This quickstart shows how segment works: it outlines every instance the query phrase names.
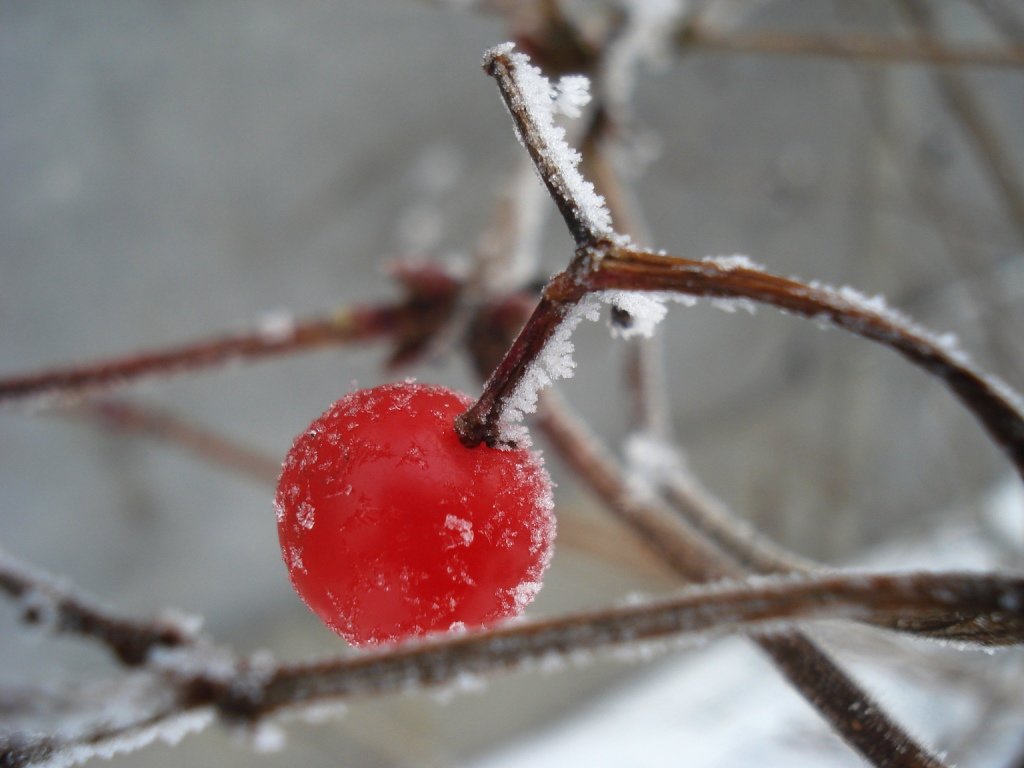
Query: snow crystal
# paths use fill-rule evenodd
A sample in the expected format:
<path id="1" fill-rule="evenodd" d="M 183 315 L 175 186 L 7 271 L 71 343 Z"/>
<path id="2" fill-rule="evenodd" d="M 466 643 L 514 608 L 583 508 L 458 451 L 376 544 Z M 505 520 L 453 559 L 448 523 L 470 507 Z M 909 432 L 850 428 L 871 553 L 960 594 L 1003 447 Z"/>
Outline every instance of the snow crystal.
<path id="1" fill-rule="evenodd" d="M 265 341 L 271 343 L 282 342 L 292 337 L 295 331 L 295 319 L 291 313 L 283 309 L 278 309 L 266 313 L 259 319 L 258 326 L 260 337 Z"/>
<path id="2" fill-rule="evenodd" d="M 526 109 L 542 145 L 537 148 L 551 165 L 556 168 L 565 188 L 559 191 L 570 199 L 584 225 L 594 235 L 609 237 L 613 235 L 611 216 L 604 199 L 577 169 L 581 155 L 568 145 L 565 139 L 565 129 L 555 124 L 554 119 L 557 113 L 573 118 L 579 115 L 581 107 L 589 102 L 589 82 L 586 77 L 577 75 L 564 77 L 554 86 L 530 60 L 525 54 L 514 53 L 514 43 L 508 42 L 487 50 L 483 58 L 484 68 L 489 71 L 497 58 L 508 58 L 510 75 L 521 93 L 512 96 L 517 106 Z M 517 130 L 518 139 L 526 146 L 524 139 Z"/>
<path id="3" fill-rule="evenodd" d="M 525 609 L 534 599 L 542 587 L 542 583 L 538 581 L 525 581 L 514 587 L 509 590 L 509 595 L 513 600 L 517 613 L 522 613 Z"/>
<path id="4" fill-rule="evenodd" d="M 264 721 L 256 724 L 247 730 L 246 741 L 252 750 L 258 753 L 265 754 L 281 751 L 285 747 L 286 740 L 284 731 L 276 724 Z"/>
<path id="5" fill-rule="evenodd" d="M 555 102 L 554 106 L 556 111 L 570 118 L 578 118 L 582 113 L 582 109 L 592 100 L 589 90 L 590 84 L 588 78 L 581 75 L 563 76 L 556 85 Z"/>
<path id="6" fill-rule="evenodd" d="M 190 638 L 196 638 L 202 630 L 204 620 L 202 616 L 186 613 L 178 609 L 172 608 L 165 608 L 160 611 L 158 617 L 160 622 L 174 627 L 176 631 L 185 637 Z"/>
<path id="7" fill-rule="evenodd" d="M 710 299 L 711 306 L 717 309 L 730 313 L 734 313 L 738 310 L 742 310 L 752 315 L 756 313 L 757 305 L 751 299 L 742 298 L 714 298 Z"/>
<path id="8" fill-rule="evenodd" d="M 472 522 L 452 514 L 448 514 L 444 521 L 445 528 L 456 532 L 462 546 L 468 547 L 473 541 L 474 535 Z M 459 546 L 458 542 L 451 546 Z"/>
<path id="9" fill-rule="evenodd" d="M 312 504 L 307 501 L 299 502 L 296 513 L 298 523 L 303 529 L 310 530 L 315 526 L 315 510 Z"/>
<path id="10" fill-rule="evenodd" d="M 206 643 L 170 648 L 156 646 L 150 651 L 148 662 L 154 669 L 182 679 L 189 679 L 200 676 L 226 683 L 233 679 L 237 671 L 236 657 L 222 647 Z"/>
<path id="11" fill-rule="evenodd" d="M 340 719 L 347 714 L 348 709 L 346 704 L 340 701 L 322 701 L 310 704 L 303 704 L 293 707 L 289 707 L 282 710 L 280 715 L 281 719 L 302 721 L 311 724 L 323 724 Z"/>
<path id="12" fill-rule="evenodd" d="M 137 751 L 159 740 L 173 746 L 180 742 L 186 735 L 202 731 L 215 720 L 215 716 L 212 708 L 201 708 L 192 711 L 169 717 L 155 724 L 128 731 L 118 736 L 87 744 L 75 744 L 61 750 L 46 760 L 35 764 L 39 768 L 66 768 L 84 763 L 95 757 L 110 759 L 117 755 Z"/>
<path id="13" fill-rule="evenodd" d="M 289 569 L 305 573 L 306 571 L 303 561 L 301 549 L 294 545 L 289 545 L 287 554 Z"/>
<path id="14" fill-rule="evenodd" d="M 595 321 L 599 318 L 601 304 L 605 303 L 628 312 L 634 321 L 628 328 L 612 328 L 613 334 L 626 338 L 637 336 L 651 337 L 655 327 L 667 314 L 666 302 L 674 302 L 688 307 L 698 304 L 698 297 L 672 292 L 648 292 L 609 290 L 589 294 L 568 311 L 536 360 L 528 366 L 520 382 L 502 403 L 502 411 L 500 437 L 504 443 L 515 445 L 528 445 L 526 430 L 520 424 L 525 414 L 535 412 L 539 391 L 557 380 L 571 378 L 577 365 L 572 356 L 575 348 L 570 336 L 584 319 Z M 713 299 L 712 305 L 731 312 L 738 308 L 753 312 L 756 306 L 747 299 Z"/>
<path id="15" fill-rule="evenodd" d="M 539 391 L 556 380 L 570 378 L 573 374 L 576 365 L 572 357 L 574 347 L 570 336 L 583 319 L 595 321 L 599 318 L 600 303 L 595 297 L 587 296 L 567 312 L 536 360 L 529 365 L 519 383 L 503 402 L 500 435 L 505 442 L 522 445 L 526 430 L 518 426 L 525 414 L 535 412 Z"/>
<path id="16" fill-rule="evenodd" d="M 843 300 L 848 303 L 869 312 L 888 317 L 901 322 L 907 322 L 907 318 L 889 307 L 884 297 L 880 294 L 870 297 L 849 286 L 842 286 L 836 291 Z"/>
<path id="17" fill-rule="evenodd" d="M 448 704 L 456 695 L 465 694 L 478 694 L 487 690 L 487 677 L 470 671 L 460 670 L 453 675 L 448 682 L 441 687 L 434 690 L 431 695 L 434 700 L 442 704 Z"/>
<path id="18" fill-rule="evenodd" d="M 665 303 L 666 295 L 658 293 L 646 293 L 614 290 L 600 293 L 600 298 L 612 306 L 628 313 L 633 322 L 625 327 L 613 324 L 611 327 L 612 335 L 626 339 L 638 336 L 649 338 L 653 335 L 655 326 L 663 320 L 667 313 Z"/>
<path id="19" fill-rule="evenodd" d="M 711 264 L 723 270 L 728 271 L 736 269 L 746 269 L 750 270 L 763 271 L 763 266 L 754 262 L 747 256 L 740 254 L 732 254 L 734 255 L 707 256 L 702 259 L 702 262 Z"/>

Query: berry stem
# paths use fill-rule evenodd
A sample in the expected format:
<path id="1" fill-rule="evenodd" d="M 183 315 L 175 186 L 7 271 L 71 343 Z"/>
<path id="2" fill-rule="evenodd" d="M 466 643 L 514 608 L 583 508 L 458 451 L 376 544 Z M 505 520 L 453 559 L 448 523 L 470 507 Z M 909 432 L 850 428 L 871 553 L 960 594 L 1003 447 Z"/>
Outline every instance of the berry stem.
<path id="1" fill-rule="evenodd" d="M 480 397 L 471 407 L 456 419 L 455 426 L 461 440 L 467 447 L 475 447 L 482 442 L 492 447 L 500 444 L 499 427 L 503 403 L 519 385 L 525 376 L 532 362 L 536 360 L 575 302 L 553 300 L 545 296 L 540 301 L 486 384 Z"/>

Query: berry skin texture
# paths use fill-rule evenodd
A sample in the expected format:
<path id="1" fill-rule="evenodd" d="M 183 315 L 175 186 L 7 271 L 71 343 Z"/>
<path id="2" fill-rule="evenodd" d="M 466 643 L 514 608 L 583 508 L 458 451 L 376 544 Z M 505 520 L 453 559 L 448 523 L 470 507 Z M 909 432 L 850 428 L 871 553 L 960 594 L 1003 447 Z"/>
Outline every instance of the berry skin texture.
<path id="1" fill-rule="evenodd" d="M 336 402 L 297 437 L 284 462 L 275 502 L 282 555 L 295 590 L 326 625 L 356 646 L 388 643 L 450 629 L 480 627 L 521 614 L 536 593 L 552 553 L 554 534 L 550 480 L 538 455 L 522 449 L 465 448 L 459 440 L 452 423 L 472 402 L 469 397 L 441 387 L 407 382 L 352 392 Z"/>

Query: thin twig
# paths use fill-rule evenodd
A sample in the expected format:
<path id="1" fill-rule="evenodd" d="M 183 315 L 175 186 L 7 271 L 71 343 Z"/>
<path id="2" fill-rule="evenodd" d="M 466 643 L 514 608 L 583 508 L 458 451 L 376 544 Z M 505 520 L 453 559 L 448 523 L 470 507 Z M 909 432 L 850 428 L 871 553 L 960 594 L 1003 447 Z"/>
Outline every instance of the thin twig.
<path id="1" fill-rule="evenodd" d="M 295 665 L 276 665 L 271 661 L 231 660 L 222 655 L 214 668 L 204 666 L 202 651 L 193 659 L 185 649 L 178 665 L 169 655 L 159 661 L 172 704 L 132 722 L 100 727 L 74 738 L 9 736 L 0 741 L 0 766 L 29 766 L 71 749 L 79 751 L 78 757 L 132 750 L 159 738 L 170 738 L 205 726 L 212 710 L 228 721 L 254 724 L 274 714 L 358 695 L 383 695 L 420 687 L 446 685 L 470 677 L 581 658 L 580 654 L 663 639 L 717 636 L 762 630 L 773 631 L 797 621 L 861 617 L 897 613 L 912 616 L 954 612 L 975 617 L 1012 617 L 1018 641 L 1024 640 L 1024 580 L 999 575 L 957 574 L 834 574 L 812 578 L 766 579 L 687 590 L 675 596 L 647 603 L 567 616 L 390 650 L 382 653 Z M 844 714 L 854 729 L 871 732 L 875 712 L 853 710 Z M 940 765 L 914 760 L 910 751 L 900 765 Z M 801 658 L 806 675 L 821 672 Z M 174 719 L 182 723 L 175 729 L 164 729 Z M 770 647 L 778 644 L 769 637 L 764 640 Z"/>
<path id="2" fill-rule="evenodd" d="M 761 270 L 742 267 L 722 267 L 710 262 L 658 255 L 625 248 L 617 248 L 603 258 L 588 283 L 588 290 L 617 289 L 651 291 L 666 291 L 713 298 L 742 298 L 771 305 L 796 315 L 826 322 L 867 339 L 876 341 L 898 352 L 908 360 L 943 382 L 981 423 L 995 442 L 1005 451 L 1019 473 L 1024 477 L 1024 419 L 1016 395 L 1003 384 L 975 369 L 961 353 L 948 347 L 942 340 L 914 325 L 901 316 L 849 291 L 836 291 L 769 274 Z"/>
<path id="3" fill-rule="evenodd" d="M 67 766 L 80 764 L 95 756 L 110 758 L 118 754 L 130 753 L 159 740 L 174 744 L 186 735 L 203 730 L 214 718 L 213 711 L 201 705 L 183 705 L 178 702 L 173 702 L 162 709 L 132 718 L 127 722 L 112 724 L 102 724 L 77 735 L 56 734 L 48 735 L 14 733 L 0 736 L 0 765 L 4 768 L 25 768 L 36 765 L 54 765 Z"/>
<path id="4" fill-rule="evenodd" d="M 593 188 L 579 173 L 575 166 L 580 157 L 563 142 L 564 130 L 553 125 L 553 105 L 544 101 L 549 99 L 550 86 L 532 66 L 524 55 L 511 53 L 511 47 L 501 46 L 486 52 L 483 62 L 484 71 L 494 78 L 511 117 L 517 134 L 559 210 L 579 249 L 601 242 L 611 234 L 610 220 L 601 198 L 584 201 L 581 197 L 595 197 Z"/>
<path id="5" fill-rule="evenodd" d="M 1017 164 L 968 83 L 960 74 L 952 71 L 932 70 L 931 77 L 950 113 L 960 126 L 989 180 L 1001 198 L 1020 239 L 1024 241 L 1024 185 L 1017 170 Z M 940 29 L 928 5 L 918 0 L 899 0 L 899 7 L 914 27 L 922 44 L 932 47 Z"/>
<path id="6" fill-rule="evenodd" d="M 70 417 L 94 420 L 106 428 L 146 436 L 177 448 L 190 455 L 265 483 L 274 484 L 282 468 L 279 460 L 208 429 L 189 422 L 168 411 L 122 399 L 104 399 L 96 401 L 87 401 L 60 414 Z"/>
<path id="7" fill-rule="evenodd" d="M 109 388 L 147 377 L 165 376 L 221 366 L 234 361 L 253 361 L 330 346 L 389 338 L 395 343 L 389 363 L 395 364 L 411 360 L 424 350 L 450 318 L 457 304 L 461 283 L 433 264 L 400 265 L 393 269 L 393 276 L 403 289 L 404 297 L 397 302 L 348 308 L 330 315 L 297 320 L 273 318 L 260 329 L 82 365 L 58 368 L 33 374 L 0 379 L 0 405 L 18 401 L 46 402 L 50 400 L 74 399 L 92 390 Z"/>
<path id="8" fill-rule="evenodd" d="M 74 366 L 55 368 L 37 373 L 0 379 L 0 403 L 79 396 L 93 390 L 109 388 L 149 377 L 175 375 L 220 366 L 233 361 L 251 361 L 306 351 L 325 346 L 369 340 L 390 334 L 400 323 L 405 313 L 401 308 L 386 306 L 351 310 L 329 317 L 318 317 L 299 321 L 288 327 L 218 337 L 197 342 Z"/>
<path id="9" fill-rule="evenodd" d="M 963 67 L 1014 68 L 1024 67 L 1024 46 L 1016 45 L 1002 47 L 958 45 L 954 46 L 941 42 L 934 36 L 915 40 L 876 37 L 864 35 L 807 34 L 776 32 L 738 33 L 724 34 L 704 26 L 686 26 L 678 36 L 677 43 L 685 50 L 692 49 L 762 55 L 805 56 L 901 64 L 922 64 L 941 67 Z"/>
<path id="10" fill-rule="evenodd" d="M 142 665 L 154 648 L 177 648 L 194 642 L 196 636 L 194 631 L 178 622 L 165 619 L 142 621 L 120 617 L 89 598 L 79 594 L 70 587 L 34 570 L 0 551 L 0 590 L 21 603 L 21 620 L 28 624 L 39 626 L 55 634 L 72 634 L 91 638 L 103 644 L 122 663 L 128 666 Z"/>
<path id="11" fill-rule="evenodd" d="M 747 632 L 756 625 L 822 618 L 845 618 L 902 613 L 910 617 L 941 612 L 961 612 L 979 617 L 994 615 L 1007 618 L 1006 627 L 1018 641 L 1024 638 L 1024 580 L 1003 575 L 955 574 L 852 575 L 842 574 L 805 578 L 768 579 L 684 590 L 680 595 L 635 606 L 627 606 L 511 626 L 480 634 L 373 655 L 309 665 L 284 666 L 268 677 L 263 696 L 256 698 L 252 713 L 258 715 L 315 698 L 391 692 L 417 685 L 441 685 L 460 675 L 489 673 L 551 658 L 552 654 L 564 659 L 577 652 L 637 643 L 662 637 Z"/>
<path id="12" fill-rule="evenodd" d="M 941 762 L 915 741 L 819 648 L 799 632 L 758 638 L 756 642 L 771 656 L 782 673 L 840 735 L 859 752 L 877 765 L 942 766 Z M 623 474 L 586 428 L 552 393 L 544 394 L 539 425 L 561 454 L 606 505 L 656 551 L 678 574 L 691 581 L 705 581 L 740 572 L 739 567 L 697 534 L 689 534 L 663 522 L 657 510 L 630 497 Z"/>

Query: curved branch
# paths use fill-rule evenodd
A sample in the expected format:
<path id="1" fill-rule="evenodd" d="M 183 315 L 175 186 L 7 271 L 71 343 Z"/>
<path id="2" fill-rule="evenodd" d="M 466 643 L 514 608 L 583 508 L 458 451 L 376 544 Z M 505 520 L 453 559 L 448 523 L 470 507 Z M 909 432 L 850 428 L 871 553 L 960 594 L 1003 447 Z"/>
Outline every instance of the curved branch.
<path id="1" fill-rule="evenodd" d="M 694 296 L 754 300 L 803 317 L 821 320 L 894 349 L 911 362 L 941 380 L 982 424 L 992 438 L 1006 453 L 1019 473 L 1024 478 L 1024 417 L 1018 398 L 1005 384 L 976 370 L 961 353 L 896 313 L 849 290 L 834 290 L 773 275 L 754 268 L 720 266 L 710 261 L 698 261 L 615 247 L 599 264 L 588 280 L 588 289 L 596 291 L 611 289 L 649 291 L 667 291 Z"/>

